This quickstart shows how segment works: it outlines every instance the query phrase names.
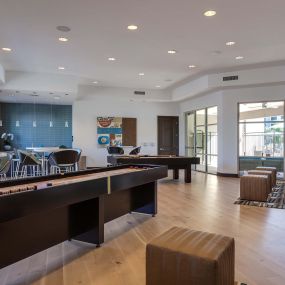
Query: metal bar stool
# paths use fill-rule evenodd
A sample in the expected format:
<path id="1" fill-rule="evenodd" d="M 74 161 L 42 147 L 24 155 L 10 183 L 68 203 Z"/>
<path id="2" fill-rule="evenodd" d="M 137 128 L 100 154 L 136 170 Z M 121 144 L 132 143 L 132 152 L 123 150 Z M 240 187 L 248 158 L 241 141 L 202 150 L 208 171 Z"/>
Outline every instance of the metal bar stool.
<path id="1" fill-rule="evenodd" d="M 22 177 L 33 176 L 37 176 L 41 175 L 41 162 L 32 154 L 25 151 L 19 150 L 18 149 L 19 163 L 17 167 L 15 177 L 17 178 Z"/>

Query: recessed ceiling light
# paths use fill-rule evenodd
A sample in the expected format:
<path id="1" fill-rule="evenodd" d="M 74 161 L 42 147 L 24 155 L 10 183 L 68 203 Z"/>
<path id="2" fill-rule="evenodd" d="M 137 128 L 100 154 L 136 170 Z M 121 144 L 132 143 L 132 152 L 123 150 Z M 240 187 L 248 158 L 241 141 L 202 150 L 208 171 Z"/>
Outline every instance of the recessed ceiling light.
<path id="1" fill-rule="evenodd" d="M 240 60 L 245 58 L 242 56 L 239 56 L 235 57 L 236 60 Z"/>
<path id="2" fill-rule="evenodd" d="M 98 81 L 94 81 L 91 83 L 95 84 L 98 84 Z"/>
<path id="3" fill-rule="evenodd" d="M 65 96 L 69 96 L 68 92 L 67 94 L 66 92 Z"/>
<path id="4" fill-rule="evenodd" d="M 162 87 L 159 85 L 154 86 L 157 88 L 158 88 Z"/>
<path id="5" fill-rule="evenodd" d="M 62 42 L 67 42 L 68 40 L 68 38 L 64 37 L 59 37 L 58 40 Z"/>
<path id="6" fill-rule="evenodd" d="M 215 50 L 211 52 L 212 55 L 217 56 L 222 54 L 223 53 L 219 50 Z"/>
<path id="7" fill-rule="evenodd" d="M 178 52 L 175 50 L 168 50 L 168 54 L 176 54 Z"/>
<path id="8" fill-rule="evenodd" d="M 55 101 L 56 100 L 59 100 L 60 98 L 60 96 L 54 96 Z"/>
<path id="9" fill-rule="evenodd" d="M 146 74 L 142 73 L 139 73 L 139 76 L 144 76 Z"/>
<path id="10" fill-rule="evenodd" d="M 209 17 L 215 16 L 216 15 L 216 11 L 212 10 L 211 10 L 204 12 L 204 16 Z"/>
<path id="11" fill-rule="evenodd" d="M 138 26 L 134 25 L 130 25 L 126 28 L 128 28 L 128 30 L 137 30 L 138 28 Z"/>
<path id="12" fill-rule="evenodd" d="M 60 70 L 64 70 L 66 68 L 62 66 L 59 66 L 58 69 Z"/>
<path id="13" fill-rule="evenodd" d="M 192 69 L 196 67 L 195 65 L 189 65 L 188 68 Z"/>
<path id="14" fill-rule="evenodd" d="M 6 52 L 11 52 L 12 50 L 12 49 L 7 47 L 3 47 L 2 50 Z"/>
<path id="15" fill-rule="evenodd" d="M 55 28 L 59 31 L 64 32 L 69 32 L 71 29 L 69 27 L 65 26 L 58 26 Z"/>
<path id="16" fill-rule="evenodd" d="M 226 42 L 227 47 L 228 46 L 232 46 L 236 44 L 236 42 L 232 41 L 228 41 L 230 42 Z"/>
<path id="17" fill-rule="evenodd" d="M 114 61 L 117 60 L 113 57 L 109 57 L 108 60 L 110 61 Z"/>

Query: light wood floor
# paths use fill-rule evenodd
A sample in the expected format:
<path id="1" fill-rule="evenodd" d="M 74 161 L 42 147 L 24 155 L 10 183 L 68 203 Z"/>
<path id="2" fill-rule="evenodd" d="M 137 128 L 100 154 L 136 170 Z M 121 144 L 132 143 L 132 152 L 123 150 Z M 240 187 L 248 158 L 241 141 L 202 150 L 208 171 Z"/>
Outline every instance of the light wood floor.
<path id="1" fill-rule="evenodd" d="M 271 209 L 234 205 L 233 203 L 239 194 L 239 179 L 233 178 L 224 178 L 193 172 L 192 184 L 184 184 L 182 172 L 180 181 L 176 182 L 169 179 L 164 180 L 159 183 L 159 213 L 155 218 L 138 214 L 127 215 L 107 224 L 105 233 L 106 241 L 104 245 L 98 249 L 90 245 L 74 241 L 63 243 L 10 266 L 0 270 L 0 285 L 20 285 L 24 284 L 45 285 L 92 285 L 145 285 L 145 246 L 148 241 L 174 225 L 218 233 L 236 237 L 236 279 L 252 285 L 285 285 L 285 210 Z"/>

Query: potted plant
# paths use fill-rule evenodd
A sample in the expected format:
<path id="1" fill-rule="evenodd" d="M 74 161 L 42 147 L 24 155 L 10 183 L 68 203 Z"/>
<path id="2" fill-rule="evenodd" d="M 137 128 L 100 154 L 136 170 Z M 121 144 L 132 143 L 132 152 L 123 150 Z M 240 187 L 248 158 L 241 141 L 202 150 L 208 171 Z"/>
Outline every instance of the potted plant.
<path id="1" fill-rule="evenodd" d="M 4 150 L 8 151 L 12 149 L 12 142 L 14 138 L 14 135 L 10 133 L 3 133 L 1 137 L 2 140 L 3 138 L 3 146 Z"/>

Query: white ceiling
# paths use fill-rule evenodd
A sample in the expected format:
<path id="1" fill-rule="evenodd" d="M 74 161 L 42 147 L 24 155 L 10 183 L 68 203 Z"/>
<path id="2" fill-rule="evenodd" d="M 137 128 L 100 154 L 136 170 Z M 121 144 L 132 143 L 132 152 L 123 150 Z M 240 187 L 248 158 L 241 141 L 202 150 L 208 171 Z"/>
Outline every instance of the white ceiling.
<path id="1" fill-rule="evenodd" d="M 264 62 L 285 60 L 285 39 L 284 35 L 285 19 L 284 15 L 285 7 L 285 0 L 251 0 L 247 1 L 221 0 L 174 0 L 49 0 L 45 1 L 35 0 L 1 0 L 0 17 L 0 47 L 9 47 L 13 50 L 10 54 L 0 51 L 0 61 L 7 70 L 42 72 L 76 75 L 89 81 L 98 80 L 102 86 L 116 86 L 134 88 L 153 88 L 157 85 L 165 88 L 196 73 Z M 68 25 L 72 30 L 68 33 L 61 33 L 56 30 L 57 25 Z M 207 18 L 203 16 L 203 12 L 212 8 L 218 12 L 215 17 Z M 135 24 L 139 26 L 138 31 L 127 31 L 128 24 Z M 69 37 L 69 42 L 61 43 L 57 40 L 59 36 Z M 224 44 L 228 41 L 238 42 L 235 46 L 228 47 Z M 168 49 L 174 49 L 179 52 L 174 55 L 167 54 Z M 190 70 L 186 67 L 190 64 L 198 65 L 196 69 Z M 112 63 L 106 59 L 111 56 L 118 59 Z M 57 66 L 65 66 L 66 70 L 58 72 Z M 244 56 L 243 60 L 238 61 L 234 58 L 240 55 Z M 139 72 L 144 72 L 145 76 L 138 76 Z M 218 56 L 215 51 L 221 52 Z"/>

